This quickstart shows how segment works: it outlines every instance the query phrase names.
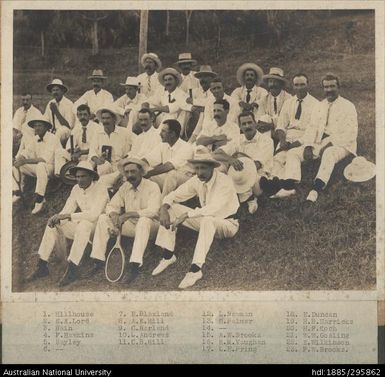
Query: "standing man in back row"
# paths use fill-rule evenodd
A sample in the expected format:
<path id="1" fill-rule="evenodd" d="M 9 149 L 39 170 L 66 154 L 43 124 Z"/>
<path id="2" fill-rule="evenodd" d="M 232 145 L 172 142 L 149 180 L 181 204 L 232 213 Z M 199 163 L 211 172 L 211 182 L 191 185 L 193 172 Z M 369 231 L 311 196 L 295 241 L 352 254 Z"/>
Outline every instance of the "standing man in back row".
<path id="1" fill-rule="evenodd" d="M 141 88 L 141 93 L 145 95 L 146 97 L 150 97 L 156 94 L 159 89 L 162 89 L 158 79 L 158 73 L 162 67 L 162 63 L 157 54 L 153 53 L 144 53 L 141 59 L 141 63 L 144 68 L 145 72 L 142 73 L 137 76 L 138 84 Z"/>

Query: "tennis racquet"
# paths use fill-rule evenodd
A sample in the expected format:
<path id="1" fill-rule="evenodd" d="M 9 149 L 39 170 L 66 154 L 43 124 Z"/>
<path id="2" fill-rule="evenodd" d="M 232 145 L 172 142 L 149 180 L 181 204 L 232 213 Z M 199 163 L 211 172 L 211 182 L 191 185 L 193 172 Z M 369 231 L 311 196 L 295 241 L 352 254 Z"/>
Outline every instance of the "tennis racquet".
<path id="1" fill-rule="evenodd" d="M 108 254 L 107 259 L 105 265 L 105 275 L 108 281 L 114 283 L 119 281 L 122 277 L 124 273 L 125 269 L 125 256 L 124 251 L 121 245 L 121 237 L 120 232 L 117 237 L 116 241 L 114 245 Z"/>

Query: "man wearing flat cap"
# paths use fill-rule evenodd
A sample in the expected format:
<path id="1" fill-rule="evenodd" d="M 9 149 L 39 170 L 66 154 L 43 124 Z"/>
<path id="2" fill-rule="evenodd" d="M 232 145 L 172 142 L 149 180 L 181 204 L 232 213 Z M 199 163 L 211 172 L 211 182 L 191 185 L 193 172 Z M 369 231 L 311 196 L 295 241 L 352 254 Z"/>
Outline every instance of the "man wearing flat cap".
<path id="1" fill-rule="evenodd" d="M 75 124 L 75 115 L 73 107 L 73 102 L 63 95 L 69 90 L 60 79 L 54 79 L 51 83 L 47 85 L 47 91 L 52 94 L 53 99 L 49 101 L 46 107 L 45 114 L 44 114 L 52 126 L 51 132 L 56 134 L 60 140 L 63 146 L 65 146 L 67 140 Z"/>
<path id="2" fill-rule="evenodd" d="M 205 148 L 199 147 L 196 152 L 194 159 L 190 160 L 194 167 L 196 175 L 183 184 L 164 198 L 160 211 L 160 225 L 155 244 L 163 248 L 163 257 L 151 275 L 157 275 L 176 262 L 175 250 L 176 230 L 182 225 L 199 232 L 191 267 L 179 286 L 180 290 L 194 285 L 203 276 L 202 269 L 214 238 L 229 238 L 234 237 L 240 227 L 236 215 L 239 205 L 237 194 L 230 177 L 216 170 L 220 163 L 212 158 Z M 201 206 L 193 209 L 181 204 L 179 204 L 197 196 Z"/>
<path id="3" fill-rule="evenodd" d="M 195 76 L 195 72 L 191 70 L 197 63 L 196 59 L 192 59 L 192 54 L 189 52 L 179 54 L 176 64 L 178 68 L 181 73 L 182 81 L 180 88 L 192 99 L 192 93 L 193 89 L 199 88 L 199 80 Z"/>
<path id="4" fill-rule="evenodd" d="M 114 99 L 111 93 L 103 88 L 104 83 L 107 78 L 103 73 L 102 69 L 95 69 L 92 73 L 88 78 L 88 80 L 91 80 L 93 88 L 85 92 L 74 104 L 74 112 L 76 113 L 79 105 L 84 104 L 88 105 L 91 111 L 91 120 L 94 120 L 96 116 L 96 111 L 103 106 L 113 103 Z"/>
<path id="5" fill-rule="evenodd" d="M 127 125 L 128 132 L 140 133 L 141 131 L 139 125 L 137 125 L 138 117 L 138 113 L 141 108 L 143 103 L 146 102 L 146 96 L 139 92 L 139 82 L 137 78 L 128 76 L 125 83 L 119 83 L 123 87 L 126 93 L 115 101 L 115 105 L 119 107 L 124 113 L 124 118 L 123 123 Z"/>
<path id="6" fill-rule="evenodd" d="M 126 284 L 130 284 L 137 276 L 143 263 L 143 256 L 148 243 L 149 238 L 155 238 L 159 225 L 157 218 L 160 205 L 160 191 L 157 184 L 142 177 L 145 173 L 147 166 L 142 160 L 128 157 L 120 161 L 119 167 L 126 179 L 126 180 L 111 200 L 106 209 L 106 214 L 100 215 L 96 228 L 91 255 L 95 263 L 94 272 L 100 271 L 104 266 L 106 255 L 107 244 L 110 237 L 115 236 L 119 233 L 124 236 L 134 238 L 134 241 L 128 266 L 125 279 Z"/>
<path id="7" fill-rule="evenodd" d="M 267 92 L 264 88 L 260 87 L 264 75 L 263 71 L 257 64 L 251 63 L 245 63 L 240 66 L 237 71 L 236 75 L 238 83 L 242 86 L 235 88 L 230 97 L 234 98 L 239 105 L 239 113 L 243 111 L 252 111 L 256 115 L 258 111 L 259 103 L 263 97 L 267 96 Z"/>
<path id="8" fill-rule="evenodd" d="M 49 219 L 38 251 L 39 259 L 36 268 L 27 280 L 31 281 L 49 275 L 48 262 L 56 242 L 61 235 L 73 241 L 68 259 L 68 264 L 65 273 L 59 282 L 59 286 L 65 286 L 75 281 L 78 277 L 78 268 L 86 247 L 92 237 L 98 218 L 104 211 L 109 198 L 107 190 L 104 185 L 94 182 L 98 179 L 98 175 L 93 169 L 92 165 L 87 161 L 81 161 L 79 164 L 71 169 L 71 173 L 76 177 L 77 183 L 73 188 L 62 211 Z"/>
<path id="9" fill-rule="evenodd" d="M 37 214 L 42 210 L 45 202 L 45 193 L 49 178 L 53 176 L 54 172 L 55 152 L 62 148 L 58 137 L 49 131 L 53 126 L 44 115 L 34 117 L 28 122 L 28 126 L 34 129 L 35 137 L 30 140 L 26 145 L 25 149 L 19 151 L 15 159 L 12 170 L 13 178 L 13 202 L 18 201 L 22 194 L 19 188 L 19 183 L 22 191 L 24 183 L 24 175 L 32 176 L 37 178 L 35 192 L 35 204 L 31 214 Z"/>
<path id="10" fill-rule="evenodd" d="M 145 53 L 141 58 L 141 63 L 145 71 L 137 76 L 138 82 L 141 89 L 141 93 L 145 95 L 146 97 L 150 97 L 154 95 L 157 91 L 161 89 L 161 85 L 160 85 L 158 77 L 158 72 L 162 69 L 162 64 L 157 54 L 151 52 L 149 53 Z"/>

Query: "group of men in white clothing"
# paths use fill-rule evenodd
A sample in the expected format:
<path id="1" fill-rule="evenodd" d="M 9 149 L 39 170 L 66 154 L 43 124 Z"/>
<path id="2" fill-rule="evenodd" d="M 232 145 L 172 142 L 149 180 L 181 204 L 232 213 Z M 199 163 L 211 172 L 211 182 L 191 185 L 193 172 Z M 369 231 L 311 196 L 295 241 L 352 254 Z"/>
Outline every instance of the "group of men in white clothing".
<path id="1" fill-rule="evenodd" d="M 39 260 L 28 281 L 49 276 L 48 262 L 58 237 L 62 234 L 73 241 L 69 254 L 67 268 L 58 285 L 65 286 L 79 279 L 79 267 L 87 245 L 91 244 L 92 267 L 88 276 L 94 276 L 104 270 L 109 240 L 120 234 L 134 239 L 124 280 L 127 285 L 132 283 L 141 271 L 144 253 L 150 241 L 162 249 L 161 260 L 151 275 L 159 274 L 176 262 L 175 243 L 177 230 L 181 224 L 199 233 L 190 269 L 178 287 L 184 289 L 192 286 L 203 276 L 202 269 L 214 238 L 230 238 L 235 236 L 239 228 L 238 211 L 243 202 L 251 215 L 257 213 L 259 195 L 265 195 L 271 198 L 284 198 L 295 194 L 301 179 L 301 162 L 320 158 L 320 167 L 306 201 L 313 204 L 327 185 L 336 164 L 349 156 L 356 156 L 358 123 L 355 105 L 339 95 L 340 81 L 336 75 L 328 73 L 320 80 L 326 99 L 319 101 L 309 93 L 309 79 L 305 73 L 294 74 L 291 82 L 294 95 L 288 93 L 289 82 L 280 68 L 272 67 L 266 76 L 257 64 L 245 63 L 238 68 L 236 75 L 239 86 L 229 95 L 225 93 L 223 80 L 207 65 L 201 65 L 199 71 L 191 70 L 197 63 L 189 52 L 180 54 L 176 66 L 163 69 L 160 58 L 154 53 L 145 53 L 141 60 L 145 72 L 135 77 L 130 75 L 122 84 L 126 93 L 114 102 L 114 96 L 103 87 L 107 78 L 100 69 L 95 69 L 89 78 L 94 86 L 73 103 L 65 95 L 68 89 L 61 79 L 54 79 L 46 88 L 53 98 L 47 104 L 44 115 L 32 104 L 32 95 L 26 91 L 22 96 L 22 107 L 16 111 L 14 118 L 14 139 L 20 143 L 13 164 L 13 203 L 17 202 L 22 194 L 25 175 L 37 177 L 32 214 L 39 214 L 44 208 L 48 179 L 58 179 L 67 161 L 75 161 L 69 172 L 77 181 L 61 212 L 49 218 L 38 252 Z M 198 204 L 194 209 L 184 204 L 195 196 Z"/>

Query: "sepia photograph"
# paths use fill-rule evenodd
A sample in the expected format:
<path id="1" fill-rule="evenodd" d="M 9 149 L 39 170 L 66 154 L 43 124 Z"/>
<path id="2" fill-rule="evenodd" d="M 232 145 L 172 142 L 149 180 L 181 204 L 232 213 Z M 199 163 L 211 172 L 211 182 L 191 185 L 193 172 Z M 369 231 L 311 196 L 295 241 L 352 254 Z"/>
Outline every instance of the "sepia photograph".
<path id="1" fill-rule="evenodd" d="M 207 291 L 375 291 L 376 285 L 376 131 L 375 10 L 369 9 L 161 9 L 81 10 L 52 9 L 14 9 L 13 18 L 13 80 L 12 147 L 9 152 L 12 177 L 12 292 Z"/>

